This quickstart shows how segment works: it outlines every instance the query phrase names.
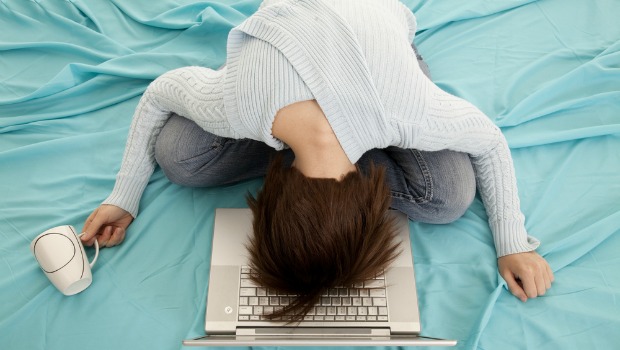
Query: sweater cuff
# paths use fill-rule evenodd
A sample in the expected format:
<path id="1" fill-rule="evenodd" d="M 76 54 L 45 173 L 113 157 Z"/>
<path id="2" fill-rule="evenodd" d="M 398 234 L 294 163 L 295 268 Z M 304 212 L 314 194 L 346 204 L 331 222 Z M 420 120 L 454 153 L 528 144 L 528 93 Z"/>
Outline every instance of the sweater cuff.
<path id="1" fill-rule="evenodd" d="M 528 235 L 523 223 L 520 219 L 515 221 L 508 221 L 490 222 L 490 227 L 492 231 L 494 239 L 497 256 L 498 258 L 507 255 L 531 251 L 535 250 L 540 244 L 540 240 Z"/>
<path id="2" fill-rule="evenodd" d="M 102 204 L 107 204 L 119 207 L 127 211 L 135 218 L 137 217 L 141 196 L 148 183 L 131 177 L 117 176 L 117 178 L 112 192 Z"/>

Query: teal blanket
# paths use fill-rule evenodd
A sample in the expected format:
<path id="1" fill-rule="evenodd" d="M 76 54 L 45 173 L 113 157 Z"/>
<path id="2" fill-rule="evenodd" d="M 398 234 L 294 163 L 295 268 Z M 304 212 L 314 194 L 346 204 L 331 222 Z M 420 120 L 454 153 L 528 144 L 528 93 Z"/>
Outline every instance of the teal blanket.
<path id="1" fill-rule="evenodd" d="M 0 349 L 180 349 L 182 339 L 202 335 L 215 207 L 245 207 L 244 194 L 260 189 L 261 179 L 226 187 L 203 189 L 184 188 L 171 183 L 157 169 L 141 201 L 141 214 L 131 226 L 123 245 L 102 250 L 95 268 L 93 285 L 78 296 L 64 297 L 50 284 L 29 252 L 30 241 L 41 232 L 58 225 L 73 224 L 80 231 L 87 216 L 112 190 L 134 108 L 149 82 L 166 71 L 189 64 L 216 68 L 224 64 L 227 32 L 257 10 L 260 0 L 130 0 L 0 0 L 0 301 Z M 510 294 L 498 273 L 493 243 L 482 204 L 478 198 L 462 218 L 451 225 L 410 224 L 424 335 L 458 339 L 457 349 L 618 349 L 620 343 L 620 174 L 620 2 L 609 0 L 518 0 L 484 1 L 408 0 L 403 2 L 415 12 L 419 23 L 416 44 L 429 65 L 434 79 L 442 88 L 474 103 L 503 129 L 513 153 L 527 230 L 543 242 L 538 251 L 547 259 L 555 273 L 555 283 L 545 296 L 522 303 Z"/>

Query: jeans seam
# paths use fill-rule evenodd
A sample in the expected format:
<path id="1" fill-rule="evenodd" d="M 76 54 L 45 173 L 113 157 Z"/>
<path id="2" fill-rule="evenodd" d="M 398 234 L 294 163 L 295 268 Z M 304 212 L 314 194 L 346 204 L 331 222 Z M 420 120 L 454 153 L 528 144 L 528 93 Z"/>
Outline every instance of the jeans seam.
<path id="1" fill-rule="evenodd" d="M 418 203 L 426 203 L 431 201 L 433 197 L 433 192 L 434 188 L 433 184 L 432 175 L 425 160 L 418 150 L 411 150 L 412 154 L 416 159 L 421 170 L 422 174 L 425 184 L 425 192 L 423 196 L 414 197 L 412 195 L 394 191 L 391 192 L 392 197 Z"/>
<path id="2" fill-rule="evenodd" d="M 212 162 L 222 151 L 225 146 L 228 142 L 228 140 L 219 136 L 214 139 L 209 149 L 201 153 L 185 159 L 179 159 L 175 161 L 178 167 L 191 176 L 195 175 L 195 173 L 199 171 L 202 166 L 206 165 Z M 207 163 L 202 162 L 200 168 L 195 168 L 191 167 L 191 163 L 197 158 L 204 156 L 207 153 L 214 153 Z"/>

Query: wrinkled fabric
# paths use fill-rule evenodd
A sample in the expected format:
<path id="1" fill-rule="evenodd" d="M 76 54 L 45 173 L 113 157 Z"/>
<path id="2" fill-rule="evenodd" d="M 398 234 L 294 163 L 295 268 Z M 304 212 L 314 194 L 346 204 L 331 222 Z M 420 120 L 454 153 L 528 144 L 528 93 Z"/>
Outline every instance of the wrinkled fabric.
<path id="1" fill-rule="evenodd" d="M 0 8 L 0 260 L 0 349 L 90 349 L 133 348 L 180 349 L 182 339 L 203 335 L 214 209 L 218 207 L 245 207 L 245 194 L 259 189 L 261 180 L 212 189 L 192 189 L 173 185 L 157 169 L 142 199 L 140 217 L 131 225 L 123 245 L 102 250 L 93 271 L 94 283 L 77 296 L 65 297 L 50 284 L 29 252 L 30 241 L 45 229 L 68 223 L 80 230 L 87 216 L 109 194 L 118 170 L 133 111 L 148 83 L 168 70 L 193 64 L 217 69 L 224 63 L 227 33 L 259 8 L 259 0 L 189 2 L 184 0 L 139 1 L 32 1 L 2 0 Z M 494 249 L 483 206 L 478 198 L 462 218 L 450 225 L 411 224 L 423 335 L 458 339 L 457 349 L 611 349 L 620 344 L 620 268 L 620 105 L 620 27 L 615 23 L 620 4 L 612 1 L 556 0 L 537 1 L 517 0 L 493 2 L 478 0 L 459 2 L 405 0 L 418 19 L 417 46 L 440 88 L 474 103 L 503 130 L 513 155 L 526 229 L 543 242 L 538 250 L 554 269 L 556 281 L 545 296 L 523 303 L 510 294 L 498 273 Z"/>

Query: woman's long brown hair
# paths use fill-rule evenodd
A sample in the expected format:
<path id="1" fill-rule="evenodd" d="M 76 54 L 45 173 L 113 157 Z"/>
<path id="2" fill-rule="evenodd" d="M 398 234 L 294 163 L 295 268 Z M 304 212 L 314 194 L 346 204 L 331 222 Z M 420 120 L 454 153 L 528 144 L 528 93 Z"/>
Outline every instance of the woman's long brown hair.
<path id="1" fill-rule="evenodd" d="M 388 266 L 398 254 L 398 245 L 393 239 L 396 233 L 395 224 L 388 212 L 391 197 L 385 178 L 385 169 L 372 166 L 366 175 L 358 171 L 347 174 L 340 181 L 333 179 L 308 178 L 293 167 L 284 167 L 282 157 L 278 156 L 272 161 L 262 189 L 256 198 L 248 195 L 248 203 L 253 213 L 253 235 L 247 245 L 250 258 L 250 266 L 253 271 L 252 278 L 256 284 L 284 293 L 298 295 L 281 310 L 265 316 L 271 319 L 290 314 L 290 322 L 299 321 L 320 301 L 321 295 L 326 289 L 352 285 L 373 277 Z"/>

